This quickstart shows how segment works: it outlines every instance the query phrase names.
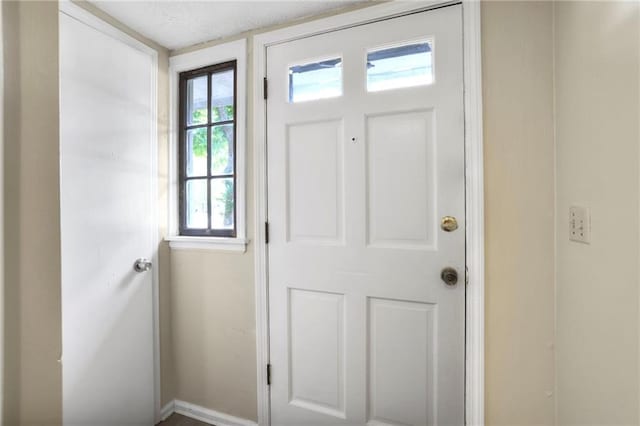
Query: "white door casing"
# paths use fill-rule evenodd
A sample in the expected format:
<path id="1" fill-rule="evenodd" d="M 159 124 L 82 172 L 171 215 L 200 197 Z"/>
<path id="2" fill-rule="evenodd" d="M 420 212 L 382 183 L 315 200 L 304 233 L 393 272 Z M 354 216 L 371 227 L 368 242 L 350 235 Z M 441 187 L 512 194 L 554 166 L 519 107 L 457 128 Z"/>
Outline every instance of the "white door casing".
<path id="1" fill-rule="evenodd" d="M 4 359 L 5 348 L 4 329 L 4 287 L 4 248 L 5 244 L 4 239 L 4 196 L 0 201 L 0 400 L 4 402 L 4 368 L 5 364 Z M 4 195 L 4 97 L 4 57 L 3 16 L 2 7 L 0 7 L 0 189 Z M 4 404 L 0 404 L 0 426 L 2 425 L 2 419 L 4 418 L 3 409 Z"/>
<path id="2" fill-rule="evenodd" d="M 151 259 L 157 269 L 156 182 L 156 126 L 155 122 L 156 54 L 113 28 L 75 6 L 62 2 L 60 17 L 61 215 L 62 256 L 63 400 L 64 425 L 95 424 L 154 425 L 158 411 L 157 368 L 157 273 L 153 271 L 138 273 L 132 268 L 137 258 Z"/>
<path id="3" fill-rule="evenodd" d="M 269 95 L 267 102 L 268 144 L 270 361 L 272 365 L 271 420 L 273 425 L 366 424 L 464 424 L 465 316 L 465 206 L 462 8 L 458 5 L 319 35 L 268 47 L 267 52 Z M 366 50 L 425 39 L 434 43 L 434 84 L 372 93 L 366 92 Z M 331 58 L 342 58 L 343 97 L 300 103 L 288 103 L 288 67 Z M 448 287 L 439 279 L 442 267 L 455 267 L 461 279 L 457 287 Z M 459 230 L 448 234 L 439 229 L 440 217 L 447 215 L 458 217 Z"/>
<path id="4" fill-rule="evenodd" d="M 484 426 L 484 210 L 483 157 L 481 19 L 480 1 L 462 0 L 463 6 L 465 129 L 467 275 L 466 316 L 466 404 L 466 425 Z M 262 426 L 270 424 L 270 396 L 267 371 L 269 360 L 268 294 L 267 283 L 267 231 L 264 225 L 267 220 L 266 102 L 261 90 L 254 90 L 253 101 L 253 125 L 255 140 L 253 147 L 255 196 L 255 282 L 256 308 L 256 340 L 257 356 L 256 361 L 258 422 Z M 258 72 L 254 73 L 253 87 L 260 87 L 266 74 L 266 47 L 288 41 L 358 25 L 440 7 L 451 3 L 438 0 L 426 0 L 422 2 L 390 2 L 259 34 L 253 37 L 253 64 Z"/>

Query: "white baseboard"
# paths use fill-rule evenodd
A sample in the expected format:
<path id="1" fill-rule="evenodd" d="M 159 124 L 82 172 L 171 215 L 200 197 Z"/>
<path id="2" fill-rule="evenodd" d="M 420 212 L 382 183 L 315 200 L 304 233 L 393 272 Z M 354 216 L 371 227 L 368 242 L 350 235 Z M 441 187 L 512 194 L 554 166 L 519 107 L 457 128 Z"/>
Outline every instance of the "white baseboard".
<path id="1" fill-rule="evenodd" d="M 180 400 L 173 400 L 164 406 L 161 411 L 161 419 L 164 420 L 174 413 L 180 414 L 191 418 L 218 426 L 258 426 L 255 422 L 241 418 L 222 413 Z"/>
<path id="2" fill-rule="evenodd" d="M 162 421 L 166 420 L 169 416 L 175 412 L 175 402 L 176 401 L 172 400 L 163 407 L 162 408 L 160 414 L 160 420 Z"/>

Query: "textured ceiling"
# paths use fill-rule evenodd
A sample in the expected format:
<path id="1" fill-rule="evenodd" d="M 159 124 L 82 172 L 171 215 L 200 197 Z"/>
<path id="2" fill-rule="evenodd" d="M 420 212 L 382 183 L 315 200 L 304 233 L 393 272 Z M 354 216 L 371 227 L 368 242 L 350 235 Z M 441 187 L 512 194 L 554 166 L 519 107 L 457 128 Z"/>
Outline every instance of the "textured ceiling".
<path id="1" fill-rule="evenodd" d="M 286 1 L 248 1 L 210 0 L 206 1 L 172 0 L 125 1 L 119 0 L 92 0 L 91 2 L 102 10 L 139 33 L 165 47 L 173 50 L 203 42 L 237 34 L 248 30 L 265 27 L 295 19 L 330 11 L 367 0 L 331 1 L 294 0 Z"/>

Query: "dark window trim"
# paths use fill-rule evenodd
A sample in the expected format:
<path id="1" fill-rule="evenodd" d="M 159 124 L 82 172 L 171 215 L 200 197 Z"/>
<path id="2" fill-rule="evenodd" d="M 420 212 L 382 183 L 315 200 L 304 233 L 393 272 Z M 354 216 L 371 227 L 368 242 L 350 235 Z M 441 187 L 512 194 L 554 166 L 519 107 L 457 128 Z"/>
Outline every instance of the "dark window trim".
<path id="1" fill-rule="evenodd" d="M 178 209 L 179 213 L 179 235 L 186 236 L 221 237 L 233 238 L 237 237 L 237 113 L 237 60 L 226 62 L 179 73 L 179 141 L 178 145 L 179 179 Z M 212 179 L 228 178 L 233 177 L 233 229 L 212 229 L 211 224 L 211 183 Z M 211 131 L 212 127 L 225 124 L 234 124 L 233 147 L 233 174 L 211 175 Z M 214 123 L 211 109 L 212 75 L 220 72 L 233 70 L 234 77 L 233 106 L 234 113 L 233 120 L 226 120 Z M 187 228 L 186 223 L 186 182 L 192 180 L 204 180 L 207 184 L 207 207 L 208 227 L 204 229 Z M 207 128 L 207 174 L 202 176 L 186 177 L 187 156 L 186 149 L 186 136 L 188 129 Z M 187 125 L 187 80 L 207 75 L 207 101 L 208 115 L 206 124 Z"/>

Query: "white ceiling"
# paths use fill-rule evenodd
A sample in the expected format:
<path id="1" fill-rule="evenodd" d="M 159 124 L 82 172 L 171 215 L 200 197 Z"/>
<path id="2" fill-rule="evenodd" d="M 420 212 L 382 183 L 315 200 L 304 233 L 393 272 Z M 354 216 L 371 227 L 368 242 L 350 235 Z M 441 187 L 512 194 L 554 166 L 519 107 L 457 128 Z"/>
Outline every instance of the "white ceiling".
<path id="1" fill-rule="evenodd" d="M 212 40 L 237 34 L 245 31 L 282 23 L 295 19 L 314 15 L 344 7 L 348 5 L 371 0 L 329 0 L 321 1 L 309 0 L 269 1 L 217 0 L 196 1 L 190 0 L 148 0 L 144 1 L 110 0 L 91 0 L 97 7 L 139 33 L 165 47 L 173 50 Z"/>

